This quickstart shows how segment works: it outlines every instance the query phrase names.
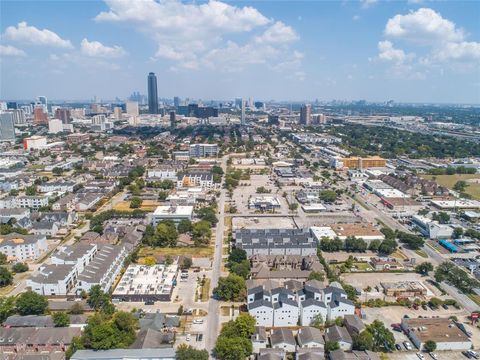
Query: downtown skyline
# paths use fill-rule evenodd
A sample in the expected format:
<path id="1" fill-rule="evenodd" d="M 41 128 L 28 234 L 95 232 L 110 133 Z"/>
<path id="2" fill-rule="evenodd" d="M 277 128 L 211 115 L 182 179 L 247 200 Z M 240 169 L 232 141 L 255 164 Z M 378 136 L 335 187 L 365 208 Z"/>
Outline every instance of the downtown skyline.
<path id="1" fill-rule="evenodd" d="M 107 1 L 77 2 L 2 2 L 0 69 L 1 77 L 0 98 L 5 100 L 28 99 L 41 95 L 54 99 L 127 98 L 134 90 L 147 94 L 146 76 L 153 71 L 158 77 L 158 94 L 159 98 L 186 97 L 204 99 L 232 99 L 236 97 L 298 101 L 309 99 L 330 100 L 334 99 L 378 101 L 394 100 L 400 102 L 423 103 L 480 103 L 480 35 L 477 23 L 480 4 L 473 2 L 430 2 L 426 1 L 388 2 L 367 0 L 359 2 L 302 2 L 293 4 L 288 2 L 140 2 Z"/>

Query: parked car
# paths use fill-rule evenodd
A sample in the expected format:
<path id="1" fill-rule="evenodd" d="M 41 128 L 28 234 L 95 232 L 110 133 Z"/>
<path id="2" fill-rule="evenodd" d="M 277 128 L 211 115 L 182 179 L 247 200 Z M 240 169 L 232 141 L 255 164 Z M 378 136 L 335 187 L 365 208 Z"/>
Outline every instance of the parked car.
<path id="1" fill-rule="evenodd" d="M 450 309 L 449 308 L 448 305 L 444 304 L 442 304 L 442 307 L 446 310 Z"/>
<path id="2" fill-rule="evenodd" d="M 411 345 L 408 341 L 404 341 L 403 343 L 404 347 L 408 350 L 412 350 L 412 346 Z"/>
<path id="3" fill-rule="evenodd" d="M 195 319 L 194 321 L 193 319 L 193 324 L 203 324 L 204 320 L 202 319 Z"/>
<path id="4" fill-rule="evenodd" d="M 472 358 L 479 359 L 480 357 L 480 355 L 476 352 L 472 350 L 469 350 L 467 351 Z"/>
<path id="5" fill-rule="evenodd" d="M 395 344 L 395 348 L 399 351 L 401 351 L 401 349 L 402 349 L 400 344 Z"/>
<path id="6" fill-rule="evenodd" d="M 467 351 L 463 351 L 462 354 L 466 357 L 470 359 L 473 357 L 468 353 L 470 352 Z"/>
<path id="7" fill-rule="evenodd" d="M 423 311 L 424 310 L 428 310 L 428 308 L 424 303 L 422 306 Z"/>
<path id="8" fill-rule="evenodd" d="M 436 360 L 438 359 L 437 355 L 435 353 L 431 352 L 429 353 L 430 357 L 431 357 Z"/>
<path id="9" fill-rule="evenodd" d="M 192 335 L 188 334 L 186 336 L 186 341 L 190 341 L 191 340 L 191 336 Z"/>
<path id="10" fill-rule="evenodd" d="M 419 352 L 416 353 L 416 354 L 419 359 L 424 360 L 425 359 L 424 355 Z"/>

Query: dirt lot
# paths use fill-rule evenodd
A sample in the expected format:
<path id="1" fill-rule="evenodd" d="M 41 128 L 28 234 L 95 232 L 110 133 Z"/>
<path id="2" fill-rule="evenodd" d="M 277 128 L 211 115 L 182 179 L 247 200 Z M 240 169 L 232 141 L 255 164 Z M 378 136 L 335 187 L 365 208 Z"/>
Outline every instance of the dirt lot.
<path id="1" fill-rule="evenodd" d="M 252 217 L 234 217 L 232 221 L 233 229 L 245 228 L 248 229 L 256 229 L 273 228 L 290 229 L 295 228 L 295 224 L 291 217 L 256 217 L 253 214 Z"/>

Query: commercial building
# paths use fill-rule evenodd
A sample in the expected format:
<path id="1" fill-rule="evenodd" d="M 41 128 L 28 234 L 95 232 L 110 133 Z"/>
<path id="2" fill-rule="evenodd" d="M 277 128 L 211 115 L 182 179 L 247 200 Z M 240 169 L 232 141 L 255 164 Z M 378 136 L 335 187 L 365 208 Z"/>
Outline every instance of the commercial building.
<path id="1" fill-rule="evenodd" d="M 248 207 L 250 209 L 252 209 L 264 211 L 269 211 L 282 208 L 281 207 L 281 205 L 279 201 L 276 197 L 271 196 L 267 196 L 263 195 L 265 196 L 253 196 L 249 198 Z"/>
<path id="2" fill-rule="evenodd" d="M 178 264 L 176 260 L 172 265 L 155 265 L 151 266 L 132 264 L 128 267 L 114 291 L 111 298 L 123 301 L 132 301 L 136 302 L 155 301 L 170 301 L 175 284 L 178 271 Z"/>
<path id="3" fill-rule="evenodd" d="M 453 228 L 448 225 L 443 224 L 439 224 L 438 222 L 423 216 L 417 215 L 413 215 L 411 219 L 412 223 L 416 226 L 423 235 L 431 239 L 438 239 L 436 240 L 444 239 L 448 239 L 452 237 L 453 233 Z"/>
<path id="4" fill-rule="evenodd" d="M 379 156 L 372 156 L 370 157 L 364 157 L 366 158 L 358 157 L 334 157 L 330 159 L 330 166 L 337 169 L 347 168 L 350 169 L 361 169 L 382 167 L 386 167 L 386 160 Z"/>
<path id="5" fill-rule="evenodd" d="M 71 360 L 120 360 L 118 359 L 127 360 L 141 359 L 144 360 L 176 360 L 176 355 L 175 351 L 171 346 L 166 348 L 157 348 L 127 349 L 96 350 L 98 351 L 90 350 L 78 350 L 72 355 Z"/>
<path id="6" fill-rule="evenodd" d="M 191 144 L 189 150 L 189 156 L 192 157 L 216 157 L 218 153 L 218 145 L 216 144 Z"/>
<path id="7" fill-rule="evenodd" d="M 480 209 L 480 201 L 468 199 L 455 199 L 453 200 L 431 200 L 431 204 L 437 208 L 443 210 L 453 210 L 458 209 L 473 210 Z"/>
<path id="8" fill-rule="evenodd" d="M 247 256 L 260 255 L 303 255 L 301 256 L 316 255 L 318 241 L 312 235 L 308 229 L 239 229 L 234 232 L 235 246 L 246 251 Z"/>
<path id="9" fill-rule="evenodd" d="M 471 349 L 472 343 L 469 337 L 457 325 L 457 323 L 450 319 L 446 318 L 412 318 L 410 319 L 402 318 L 401 326 L 413 343 L 418 349 L 424 349 L 425 342 L 430 340 L 435 342 L 437 346 L 436 351 L 442 351 L 453 350 L 458 351 Z"/>
<path id="10" fill-rule="evenodd" d="M 12 113 L 8 112 L 2 112 L 4 113 L 0 113 L 0 141 L 15 141 L 15 136 L 14 121 Z"/>
<path id="11" fill-rule="evenodd" d="M 23 143 L 25 151 L 26 150 L 32 150 L 45 148 L 47 145 L 47 138 L 44 136 L 33 136 L 25 138 L 24 137 Z"/>
<path id="12" fill-rule="evenodd" d="M 138 102 L 134 101 L 128 101 L 126 104 L 126 111 L 127 115 L 134 116 L 138 116 L 139 114 L 139 107 Z"/>
<path id="13" fill-rule="evenodd" d="M 148 106 L 149 114 L 158 114 L 158 110 L 159 108 L 158 103 L 157 82 L 157 78 L 155 74 L 156 73 L 150 72 L 147 79 L 148 85 Z"/>
<path id="14" fill-rule="evenodd" d="M 6 255 L 8 259 L 17 262 L 29 261 L 38 259 L 48 248 L 46 236 L 42 235 L 23 235 L 15 233 L 12 233 L 7 235 L 0 235 L 0 252 Z"/>
<path id="15" fill-rule="evenodd" d="M 62 121 L 59 119 L 52 119 L 48 121 L 48 125 L 49 129 L 48 132 L 51 134 L 55 134 L 60 133 L 64 131 Z"/>
<path id="16" fill-rule="evenodd" d="M 385 294 L 385 295 L 400 298 L 411 298 L 419 296 L 426 296 L 428 291 L 426 287 L 421 283 L 417 281 L 401 281 L 399 282 L 381 282 L 381 285 Z"/>
<path id="17" fill-rule="evenodd" d="M 152 225 L 157 226 L 160 221 L 164 220 L 171 220 L 178 224 L 183 219 L 189 220 L 193 220 L 193 206 L 172 206 L 174 205 L 168 206 L 158 206 L 155 211 L 151 215 L 151 221 Z"/>
<path id="18" fill-rule="evenodd" d="M 384 240 L 385 238 L 384 234 L 381 232 L 370 223 L 341 223 L 329 225 L 339 239 L 344 240 L 348 237 L 353 236 L 360 238 L 367 242 L 374 240 Z"/>

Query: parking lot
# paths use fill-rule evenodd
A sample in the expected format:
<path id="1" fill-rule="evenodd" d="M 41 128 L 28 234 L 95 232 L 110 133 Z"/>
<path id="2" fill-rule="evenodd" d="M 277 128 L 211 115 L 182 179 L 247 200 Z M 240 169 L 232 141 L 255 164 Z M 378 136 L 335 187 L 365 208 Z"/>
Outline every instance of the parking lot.
<path id="1" fill-rule="evenodd" d="M 455 351 L 445 351 L 443 352 L 435 352 L 438 360 L 464 360 L 468 359 L 460 352 Z M 389 360 L 419 360 L 419 358 L 416 354 L 416 352 L 405 352 L 401 352 L 397 352 L 387 354 Z M 422 353 L 424 356 L 425 360 L 432 360 L 432 357 L 426 353 Z"/>

